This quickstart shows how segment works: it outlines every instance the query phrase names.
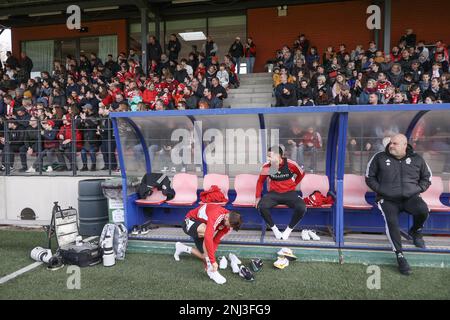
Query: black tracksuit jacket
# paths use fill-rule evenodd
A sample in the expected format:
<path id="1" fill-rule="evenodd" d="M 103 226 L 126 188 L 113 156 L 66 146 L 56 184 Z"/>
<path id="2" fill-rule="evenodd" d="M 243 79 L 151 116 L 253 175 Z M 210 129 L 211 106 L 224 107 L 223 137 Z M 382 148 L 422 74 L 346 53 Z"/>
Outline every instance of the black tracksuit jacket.
<path id="1" fill-rule="evenodd" d="M 431 184 L 432 173 L 429 167 L 421 156 L 414 152 L 412 146 L 408 145 L 406 156 L 400 160 L 396 158 L 389 153 L 389 144 L 385 151 L 378 153 L 372 157 L 367 166 L 366 175 L 366 183 L 373 191 L 377 193 L 377 200 L 382 199 L 397 201 L 405 200 L 424 192 L 428 189 Z"/>

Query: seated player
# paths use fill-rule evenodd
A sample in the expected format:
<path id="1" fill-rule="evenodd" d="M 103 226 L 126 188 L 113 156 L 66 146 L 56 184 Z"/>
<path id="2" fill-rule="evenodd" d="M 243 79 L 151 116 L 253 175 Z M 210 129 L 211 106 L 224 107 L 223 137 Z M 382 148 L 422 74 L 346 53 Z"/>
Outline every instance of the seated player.
<path id="1" fill-rule="evenodd" d="M 185 219 L 182 224 L 183 231 L 193 238 L 196 248 L 193 248 L 179 242 L 176 243 L 176 250 L 174 256 L 175 260 L 179 261 L 179 255 L 184 252 L 196 256 L 204 262 L 205 270 L 210 278 L 219 284 L 224 284 L 226 280 L 218 271 L 218 265 L 215 258 L 215 253 L 219 245 L 222 238 L 233 229 L 238 231 L 242 223 L 241 217 L 239 213 L 234 211 L 229 211 L 219 205 L 213 204 L 205 204 L 188 212 Z"/>
<path id="2" fill-rule="evenodd" d="M 306 211 L 306 206 L 303 200 L 295 190 L 296 186 L 301 182 L 305 174 L 297 163 L 283 156 L 283 150 L 279 147 L 272 147 L 267 151 L 268 162 L 264 164 L 257 183 L 256 194 L 256 207 L 264 219 L 267 224 L 273 231 L 277 240 L 287 240 L 295 226 L 300 222 Z M 294 209 L 294 213 L 288 226 L 282 234 L 278 228 L 274 223 L 269 209 L 281 204 L 286 205 L 290 208 Z M 268 189 L 270 191 L 261 198 L 264 181 L 268 178 Z"/>

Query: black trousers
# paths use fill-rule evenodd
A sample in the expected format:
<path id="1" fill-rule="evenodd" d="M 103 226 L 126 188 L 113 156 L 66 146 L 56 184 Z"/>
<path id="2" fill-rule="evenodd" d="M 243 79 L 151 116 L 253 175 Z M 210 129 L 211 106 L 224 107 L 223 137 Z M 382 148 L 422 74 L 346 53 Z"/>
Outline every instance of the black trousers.
<path id="1" fill-rule="evenodd" d="M 399 223 L 399 215 L 401 212 L 405 212 L 413 216 L 413 225 L 411 229 L 412 232 L 416 232 L 422 228 L 429 215 L 429 210 L 427 205 L 421 197 L 418 195 L 407 199 L 395 201 L 382 199 L 378 202 L 378 206 L 385 220 L 386 226 L 386 234 L 395 252 L 402 252 L 402 247 Z"/>
<path id="2" fill-rule="evenodd" d="M 104 162 L 104 166 L 109 169 L 114 170 L 116 170 L 118 166 L 117 163 L 117 159 L 115 153 L 116 148 L 116 144 L 114 140 L 110 140 L 110 149 L 108 153 L 108 145 L 107 141 L 103 141 L 103 142 L 100 147 L 102 154 Z"/>
<path id="3" fill-rule="evenodd" d="M 289 226 L 292 230 L 300 222 L 304 215 L 306 211 L 306 206 L 302 198 L 294 191 L 283 193 L 279 193 L 271 191 L 262 197 L 258 205 L 258 210 L 268 225 L 271 229 L 274 225 L 271 214 L 270 209 L 278 205 L 286 205 L 290 208 L 294 210 Z"/>
<path id="4" fill-rule="evenodd" d="M 21 147 L 23 146 L 17 145 L 10 145 L 9 150 L 9 166 L 12 167 L 14 166 L 15 158 L 15 154 L 18 153 L 20 154 L 21 164 L 22 162 L 22 167 L 25 168 L 27 167 L 26 152 L 24 155 L 21 151 Z M 1 160 L 2 164 L 6 166 L 6 153 L 3 147 L 3 150 Z"/>

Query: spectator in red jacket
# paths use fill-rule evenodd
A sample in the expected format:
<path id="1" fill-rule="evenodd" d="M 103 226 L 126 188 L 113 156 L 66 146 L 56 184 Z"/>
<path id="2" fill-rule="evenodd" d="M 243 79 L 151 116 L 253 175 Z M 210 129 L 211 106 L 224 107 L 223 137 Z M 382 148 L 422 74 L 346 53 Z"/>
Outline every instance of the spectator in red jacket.
<path id="1" fill-rule="evenodd" d="M 70 164 L 67 170 L 72 171 L 71 165 L 75 163 L 75 153 L 72 152 L 72 144 L 75 143 L 75 152 L 81 150 L 83 146 L 83 141 L 82 133 L 77 129 L 75 129 L 75 140 L 72 134 L 72 118 L 68 115 L 63 116 L 63 125 L 57 135 L 57 137 L 60 141 L 60 145 L 59 149 L 60 153 L 58 155 L 58 162 L 64 165 L 62 166 L 67 168 L 65 159 L 66 157 L 69 161 Z"/>
<path id="2" fill-rule="evenodd" d="M 294 228 L 300 221 L 303 217 L 306 211 L 306 207 L 303 199 L 299 196 L 295 190 L 297 185 L 301 182 L 305 174 L 298 164 L 292 160 L 283 157 L 283 150 L 279 147 L 271 147 L 268 151 L 268 161 L 263 166 L 257 183 L 256 194 L 256 200 L 255 205 L 267 224 L 273 230 L 276 239 L 287 240 Z M 274 223 L 271 216 L 270 209 L 280 204 L 286 205 L 295 210 L 290 222 L 283 234 Z M 269 192 L 262 197 L 261 196 L 263 185 L 266 179 L 268 179 L 267 188 Z"/>
<path id="3" fill-rule="evenodd" d="M 297 161 L 301 167 L 305 167 L 305 157 L 304 159 L 305 152 L 311 153 L 311 163 L 309 168 L 308 168 L 311 173 L 315 172 L 317 169 L 317 151 L 322 148 L 322 139 L 320 133 L 316 131 L 313 127 L 309 127 L 306 132 L 304 132 L 302 137 L 298 145 L 297 152 Z"/>
<path id="4" fill-rule="evenodd" d="M 151 109 L 154 109 L 154 106 L 158 93 L 155 87 L 154 83 L 150 83 L 146 86 L 148 87 L 144 90 L 142 98 L 144 103 L 149 106 L 150 106 Z"/>

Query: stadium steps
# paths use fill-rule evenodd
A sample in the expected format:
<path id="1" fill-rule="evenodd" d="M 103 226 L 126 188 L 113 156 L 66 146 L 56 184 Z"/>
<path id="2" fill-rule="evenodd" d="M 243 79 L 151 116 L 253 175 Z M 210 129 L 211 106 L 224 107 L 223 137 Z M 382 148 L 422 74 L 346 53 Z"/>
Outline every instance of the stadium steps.
<path id="1" fill-rule="evenodd" d="M 321 241 L 302 241 L 299 232 L 294 231 L 288 241 L 275 240 L 268 231 L 264 244 L 260 244 L 261 236 L 261 230 L 241 230 L 237 233 L 232 232 L 227 236 L 219 247 L 217 257 L 233 252 L 240 258 L 259 258 L 267 260 L 266 266 L 272 267 L 270 264 L 277 259 L 277 251 L 282 247 L 290 247 L 301 262 L 319 262 L 388 265 L 396 265 L 396 261 L 385 235 L 375 234 L 370 235 L 364 234 L 355 234 L 347 235 L 345 239 L 347 245 L 368 245 L 385 247 L 387 250 L 371 250 L 341 249 L 333 248 L 334 243 L 331 237 L 321 235 Z M 179 241 L 192 244 L 192 240 L 178 227 L 161 227 L 144 236 L 130 236 L 128 252 L 133 253 L 173 254 L 175 241 Z M 411 243 L 404 241 L 404 246 L 408 260 L 411 266 L 428 267 L 450 268 L 450 254 L 444 253 L 435 253 L 420 251 L 416 251 Z M 450 249 L 450 237 L 434 237 L 424 236 L 429 249 L 434 250 Z"/>
<path id="2" fill-rule="evenodd" d="M 275 103 L 275 99 L 273 97 L 272 78 L 272 74 L 268 73 L 256 73 L 250 74 L 240 75 L 240 88 L 229 90 L 228 98 L 224 100 L 224 107 L 239 108 L 254 108 L 269 107 Z"/>

